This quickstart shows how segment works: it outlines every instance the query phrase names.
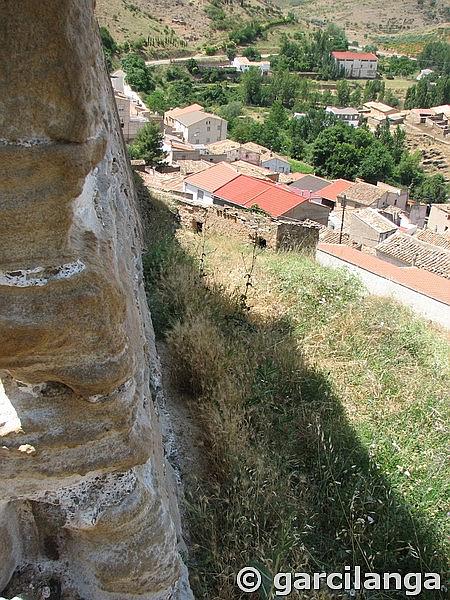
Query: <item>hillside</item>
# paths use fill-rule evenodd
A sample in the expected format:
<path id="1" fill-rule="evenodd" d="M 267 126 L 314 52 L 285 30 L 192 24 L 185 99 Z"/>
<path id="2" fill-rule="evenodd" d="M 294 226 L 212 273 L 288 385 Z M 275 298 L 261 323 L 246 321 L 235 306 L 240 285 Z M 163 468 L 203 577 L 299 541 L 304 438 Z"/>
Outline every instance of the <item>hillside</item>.
<path id="1" fill-rule="evenodd" d="M 274 572 L 298 567 L 302 571 L 340 570 L 343 564 L 359 564 L 371 571 L 418 572 L 425 568 L 445 571 L 448 474 L 445 464 L 448 415 L 448 342 L 444 335 L 390 299 L 367 296 L 360 281 L 343 271 L 323 267 L 302 253 L 261 250 L 230 232 L 221 236 L 205 221 L 202 235 L 177 227 L 176 208 L 140 192 L 147 210 L 149 242 L 144 260 L 148 294 L 157 335 L 167 351 L 166 365 L 182 419 L 176 432 L 184 441 L 187 469 L 182 475 L 186 490 L 190 559 L 190 580 L 197 598 L 244 599 L 235 586 L 235 574 L 243 565 L 254 564 L 270 580 Z M 370 596 L 375 600 L 404 597 L 394 592 Z M 432 592 L 420 598 L 443 599 L 444 594 Z M 324 593 L 307 597 L 325 599 L 332 598 Z"/>
<path id="2" fill-rule="evenodd" d="M 450 10 L 446 0 L 400 0 L 395 3 L 395 11 L 391 10 L 392 4 L 384 0 L 345 0 L 338 2 L 330 0 L 232 0 L 223 3 L 206 0 L 178 0 L 171 2 L 164 0 L 98 0 L 96 10 L 100 24 L 106 26 L 118 42 L 132 41 L 142 36 L 149 36 L 161 40 L 168 37 L 172 40 L 170 44 L 164 44 L 164 50 L 174 54 L 182 47 L 193 49 L 205 43 L 215 43 L 226 37 L 226 29 L 214 27 L 214 6 L 224 13 L 229 28 L 245 20 L 256 19 L 264 21 L 276 16 L 282 12 L 293 11 L 304 26 L 315 26 L 333 22 L 343 27 L 351 40 L 363 45 L 375 41 L 379 46 L 413 52 L 420 48 L 421 43 L 436 35 L 448 35 L 448 22 L 450 18 Z M 268 33 L 270 47 L 278 43 L 279 31 Z"/>
<path id="3" fill-rule="evenodd" d="M 205 42 L 211 43 L 224 37 L 224 32 L 212 29 L 212 22 L 205 11 L 213 5 L 206 0 L 177 0 L 173 2 L 162 0 L 98 0 L 96 10 L 100 24 L 108 27 L 114 38 L 120 42 L 133 40 L 141 36 L 164 36 L 171 33 L 180 40 L 184 40 L 192 47 Z M 265 20 L 280 13 L 280 9 L 269 0 L 254 0 L 242 2 L 238 0 L 222 4 L 225 15 L 230 19 L 230 23 L 237 24 L 243 20 L 255 18 Z"/>
<path id="4" fill-rule="evenodd" d="M 286 0 L 295 14 L 304 20 L 314 24 L 334 23 L 344 28 L 350 40 L 355 41 L 362 45 L 375 40 L 383 46 L 380 36 L 413 36 L 425 36 L 431 32 L 436 33 L 436 27 L 450 21 L 450 9 L 447 0 L 398 0 L 394 3 L 383 0 L 344 0 L 340 2 L 333 0 Z"/>

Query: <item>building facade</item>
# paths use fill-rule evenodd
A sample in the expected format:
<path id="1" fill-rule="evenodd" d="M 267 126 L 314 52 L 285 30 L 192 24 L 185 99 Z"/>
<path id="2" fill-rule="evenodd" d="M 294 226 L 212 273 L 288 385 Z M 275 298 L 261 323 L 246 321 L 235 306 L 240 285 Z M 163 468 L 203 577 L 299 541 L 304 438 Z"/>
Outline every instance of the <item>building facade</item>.
<path id="1" fill-rule="evenodd" d="M 377 75 L 378 59 L 376 55 L 372 53 L 341 51 L 332 51 L 332 56 L 338 68 L 347 78 L 368 79 L 375 79 Z"/>

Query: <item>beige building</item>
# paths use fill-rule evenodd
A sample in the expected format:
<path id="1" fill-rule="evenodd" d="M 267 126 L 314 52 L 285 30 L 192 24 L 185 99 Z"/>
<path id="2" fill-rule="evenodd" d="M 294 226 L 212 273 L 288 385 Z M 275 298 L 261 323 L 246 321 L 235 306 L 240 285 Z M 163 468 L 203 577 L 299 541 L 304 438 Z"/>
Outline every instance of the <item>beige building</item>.
<path id="1" fill-rule="evenodd" d="M 344 51 L 335 51 L 331 54 L 340 71 L 342 71 L 347 78 L 370 79 L 375 79 L 377 75 L 378 59 L 375 54 L 371 53 Z"/>
<path id="2" fill-rule="evenodd" d="M 205 145 L 227 139 L 227 121 L 213 114 L 207 113 L 202 110 L 196 110 L 173 117 L 173 131 L 181 137 L 184 142 L 196 145 Z"/>
<path id="3" fill-rule="evenodd" d="M 374 131 L 379 125 L 391 120 L 389 119 L 393 116 L 398 117 L 398 108 L 394 108 L 381 102 L 372 101 L 364 104 L 361 112 L 362 116 L 366 117 L 368 126 Z"/>
<path id="4" fill-rule="evenodd" d="M 433 204 L 431 207 L 430 214 L 428 219 L 427 228 L 428 229 L 433 232 L 442 234 L 450 231 L 450 204 Z"/>
<path id="5" fill-rule="evenodd" d="M 383 216 L 377 210 L 370 208 L 358 210 L 352 212 L 351 216 L 349 233 L 351 240 L 359 244 L 370 247 L 374 247 L 396 232 L 398 228 L 394 223 Z"/>

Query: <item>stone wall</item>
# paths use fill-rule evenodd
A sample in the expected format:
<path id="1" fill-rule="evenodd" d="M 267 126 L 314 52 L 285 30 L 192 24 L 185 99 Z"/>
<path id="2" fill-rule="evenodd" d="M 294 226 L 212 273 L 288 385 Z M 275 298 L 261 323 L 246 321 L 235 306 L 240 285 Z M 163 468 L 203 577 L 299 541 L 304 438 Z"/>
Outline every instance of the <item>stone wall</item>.
<path id="1" fill-rule="evenodd" d="M 286 250 L 293 249 L 309 251 L 315 251 L 319 236 L 319 228 L 310 223 L 301 223 L 274 219 L 261 213 L 220 206 L 203 206 L 197 203 L 179 199 L 176 203 L 181 225 L 199 234 L 204 230 L 213 232 L 217 234 L 235 238 L 241 242 L 253 241 L 257 238 L 261 246 L 276 250 L 281 249 Z"/>
<path id="2" fill-rule="evenodd" d="M 0 589 L 8 597 L 24 592 L 30 600 L 42 597 L 95 600 L 138 598 L 153 599 L 191 598 L 177 547 L 176 508 L 168 480 L 154 400 L 158 363 L 142 278 L 140 225 L 135 202 L 135 192 L 93 14 L 94 0 L 23 1 L 2 0 L 0 30 L 0 340 Z"/>

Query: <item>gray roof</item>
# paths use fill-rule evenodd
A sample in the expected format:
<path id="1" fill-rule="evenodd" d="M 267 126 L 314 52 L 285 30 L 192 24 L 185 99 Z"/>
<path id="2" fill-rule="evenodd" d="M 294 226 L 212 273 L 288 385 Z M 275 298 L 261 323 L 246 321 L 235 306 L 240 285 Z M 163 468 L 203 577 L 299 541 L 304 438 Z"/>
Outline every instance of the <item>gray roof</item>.
<path id="1" fill-rule="evenodd" d="M 330 185 L 331 182 L 319 177 L 312 175 L 307 175 L 298 180 L 293 182 L 289 187 L 295 188 L 301 190 L 307 191 L 316 192 Z"/>
<path id="2" fill-rule="evenodd" d="M 331 112 L 336 115 L 348 115 L 359 116 L 359 111 L 355 108 L 352 107 L 342 108 L 331 106 L 329 106 L 325 109 L 329 112 Z"/>
<path id="3" fill-rule="evenodd" d="M 356 182 L 342 194 L 339 194 L 338 198 L 340 199 L 344 196 L 350 201 L 367 207 L 372 205 L 377 202 L 382 197 L 386 194 L 386 190 L 365 182 Z"/>
<path id="4" fill-rule="evenodd" d="M 381 215 L 378 211 L 371 208 L 367 208 L 358 210 L 353 213 L 353 217 L 358 219 L 373 229 L 380 234 L 385 233 L 393 232 L 397 230 L 397 226 L 391 221 L 385 217 Z"/>
<path id="5" fill-rule="evenodd" d="M 414 266 L 424 269 L 441 276 L 450 279 L 450 251 L 445 249 L 420 240 L 415 237 L 404 234 L 398 233 L 391 236 L 376 246 L 377 255 L 381 254 L 397 260 L 407 265 Z"/>
<path id="6" fill-rule="evenodd" d="M 188 127 L 189 126 L 207 119 L 222 120 L 218 116 L 208 113 L 203 112 L 205 111 L 194 111 L 174 117 L 174 119 L 183 125 Z"/>

